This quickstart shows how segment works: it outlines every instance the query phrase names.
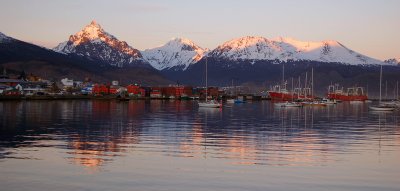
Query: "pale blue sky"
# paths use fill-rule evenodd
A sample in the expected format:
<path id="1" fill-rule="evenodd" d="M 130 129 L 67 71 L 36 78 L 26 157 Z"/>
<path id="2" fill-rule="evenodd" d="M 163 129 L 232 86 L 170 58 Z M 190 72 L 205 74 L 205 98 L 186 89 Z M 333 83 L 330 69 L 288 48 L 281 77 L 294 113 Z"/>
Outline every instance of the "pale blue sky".
<path id="1" fill-rule="evenodd" d="M 54 47 L 60 42 L 67 40 L 70 34 L 74 34 L 94 19 L 108 32 L 120 39 L 126 41 L 133 47 L 141 50 L 158 46 L 165 43 L 173 37 L 183 37 L 188 38 L 203 47 L 212 49 L 226 41 L 243 36 L 253 35 L 274 38 L 280 36 L 293 38 L 308 41 L 337 40 L 349 48 L 369 56 L 380 59 L 400 57 L 400 0 L 394 0 L 202 0 L 195 1 L 183 0 L 22 0 L 0 0 L 0 31 L 10 36 L 47 47 Z"/>

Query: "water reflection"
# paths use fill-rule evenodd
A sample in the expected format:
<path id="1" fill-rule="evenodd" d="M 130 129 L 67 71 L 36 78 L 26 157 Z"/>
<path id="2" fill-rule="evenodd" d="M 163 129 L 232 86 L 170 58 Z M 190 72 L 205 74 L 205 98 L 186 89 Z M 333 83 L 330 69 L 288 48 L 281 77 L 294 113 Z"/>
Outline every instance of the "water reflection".
<path id="1" fill-rule="evenodd" d="M 38 158 L 29 152 L 19 152 L 21 148 L 39 150 L 46 147 L 55 148 L 69 163 L 91 169 L 96 169 L 132 154 L 139 155 L 145 154 L 202 159 L 214 159 L 221 160 L 229 164 L 283 166 L 314 166 L 325 165 L 341 161 L 346 156 L 368 151 L 391 152 L 399 152 L 400 139 L 399 130 L 399 112 L 383 113 L 368 113 L 368 105 L 347 103 L 324 107 L 278 108 L 267 102 L 258 102 L 229 106 L 221 109 L 205 108 L 198 108 L 193 101 L 164 101 L 160 100 L 119 102 L 97 100 L 95 101 L 42 101 L 0 102 L 1 133 L 0 138 L 0 159 L 4 160 L 18 158 L 29 160 Z"/>

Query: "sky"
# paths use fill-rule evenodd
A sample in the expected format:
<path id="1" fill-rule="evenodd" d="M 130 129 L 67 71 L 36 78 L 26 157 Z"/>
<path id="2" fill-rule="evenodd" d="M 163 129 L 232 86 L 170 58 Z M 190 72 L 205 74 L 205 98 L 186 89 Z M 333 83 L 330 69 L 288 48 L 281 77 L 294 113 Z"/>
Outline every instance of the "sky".
<path id="1" fill-rule="evenodd" d="M 262 36 L 267 38 L 288 37 L 304 41 L 336 40 L 352 50 L 377 59 L 400 58 L 400 0 L 394 0 L 196 0 L 53 0 L 0 0 L 0 32 L 15 38 L 50 48 L 55 47 L 58 43 L 68 40 L 69 36 L 79 31 L 93 20 L 97 21 L 107 32 L 124 41 L 134 48 L 141 50 L 157 47 L 176 37 L 182 37 L 190 39 L 203 48 L 213 49 L 226 41 L 244 36 Z"/>

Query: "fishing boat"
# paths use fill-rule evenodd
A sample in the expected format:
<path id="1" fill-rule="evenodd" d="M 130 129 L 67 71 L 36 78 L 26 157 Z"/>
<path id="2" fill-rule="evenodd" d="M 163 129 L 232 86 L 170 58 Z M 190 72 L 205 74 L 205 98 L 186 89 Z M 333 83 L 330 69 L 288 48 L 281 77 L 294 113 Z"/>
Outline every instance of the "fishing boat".
<path id="1" fill-rule="evenodd" d="M 311 78 L 311 98 L 312 98 L 311 100 L 302 102 L 303 105 L 308 106 L 316 106 L 323 107 L 327 106 L 327 103 L 325 103 L 321 101 L 317 100 L 315 100 L 314 93 L 314 83 L 313 78 L 314 74 L 314 70 L 312 67 Z"/>
<path id="2" fill-rule="evenodd" d="M 207 62 L 207 56 L 206 58 L 205 67 L 206 73 L 205 71 L 206 78 L 206 82 L 205 101 L 203 102 L 198 102 L 198 106 L 201 107 L 215 108 L 219 108 L 223 105 L 222 104 L 215 100 L 208 100 L 208 79 Z"/>
<path id="3" fill-rule="evenodd" d="M 292 95 L 291 94 L 292 99 L 291 102 L 288 101 L 280 106 L 284 107 L 303 107 L 303 104 L 300 102 L 295 102 L 294 99 L 294 81 L 292 77 L 292 91 L 291 89 Z"/>
<path id="4" fill-rule="evenodd" d="M 281 101 L 302 100 L 310 100 L 314 98 L 311 94 L 311 88 L 308 87 L 307 74 L 306 72 L 305 83 L 305 84 L 304 88 L 301 88 L 300 82 L 300 78 L 299 76 L 298 87 L 294 88 L 291 92 L 287 90 L 287 83 L 284 78 L 284 65 L 283 67 L 282 82 L 283 83 L 272 86 L 269 91 L 267 91 L 268 95 L 271 100 L 277 101 Z M 292 87 L 293 85 L 293 79 L 292 81 Z"/>
<path id="5" fill-rule="evenodd" d="M 391 105 L 383 104 L 381 100 L 382 94 L 381 96 L 382 92 L 382 66 L 381 64 L 380 75 L 380 89 L 379 100 L 379 104 L 376 106 L 370 106 L 369 109 L 375 111 L 392 111 L 396 109 L 397 108 Z"/>
<path id="6" fill-rule="evenodd" d="M 331 85 L 328 87 L 328 91 L 327 98 L 330 99 L 345 101 L 364 101 L 368 99 L 368 97 L 364 92 L 364 88 L 362 87 L 356 86 L 349 88 L 347 88 L 347 91 L 344 91 L 344 89 L 342 86 L 340 89 L 339 84 L 333 84 L 335 85 Z"/>

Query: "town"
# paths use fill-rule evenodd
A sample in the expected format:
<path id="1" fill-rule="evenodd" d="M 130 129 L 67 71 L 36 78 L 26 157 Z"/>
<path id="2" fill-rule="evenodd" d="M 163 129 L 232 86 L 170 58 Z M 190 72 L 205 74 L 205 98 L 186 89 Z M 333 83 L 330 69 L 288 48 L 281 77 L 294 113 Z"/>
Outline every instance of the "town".
<path id="1" fill-rule="evenodd" d="M 195 87 L 176 84 L 164 86 L 143 86 L 137 83 L 127 84 L 121 84 L 116 80 L 106 83 L 96 83 L 87 78 L 82 81 L 66 78 L 56 81 L 49 80 L 32 74 L 27 75 L 23 72 L 18 75 L 8 74 L 5 67 L 0 77 L 0 100 L 37 99 L 113 99 L 123 100 L 138 99 L 175 99 L 182 100 L 205 99 L 206 91 L 206 87 Z M 207 96 L 211 99 L 225 99 L 234 97 L 242 99 L 255 100 L 268 99 L 265 92 L 257 95 L 249 93 L 242 86 L 228 87 L 207 87 Z"/>

